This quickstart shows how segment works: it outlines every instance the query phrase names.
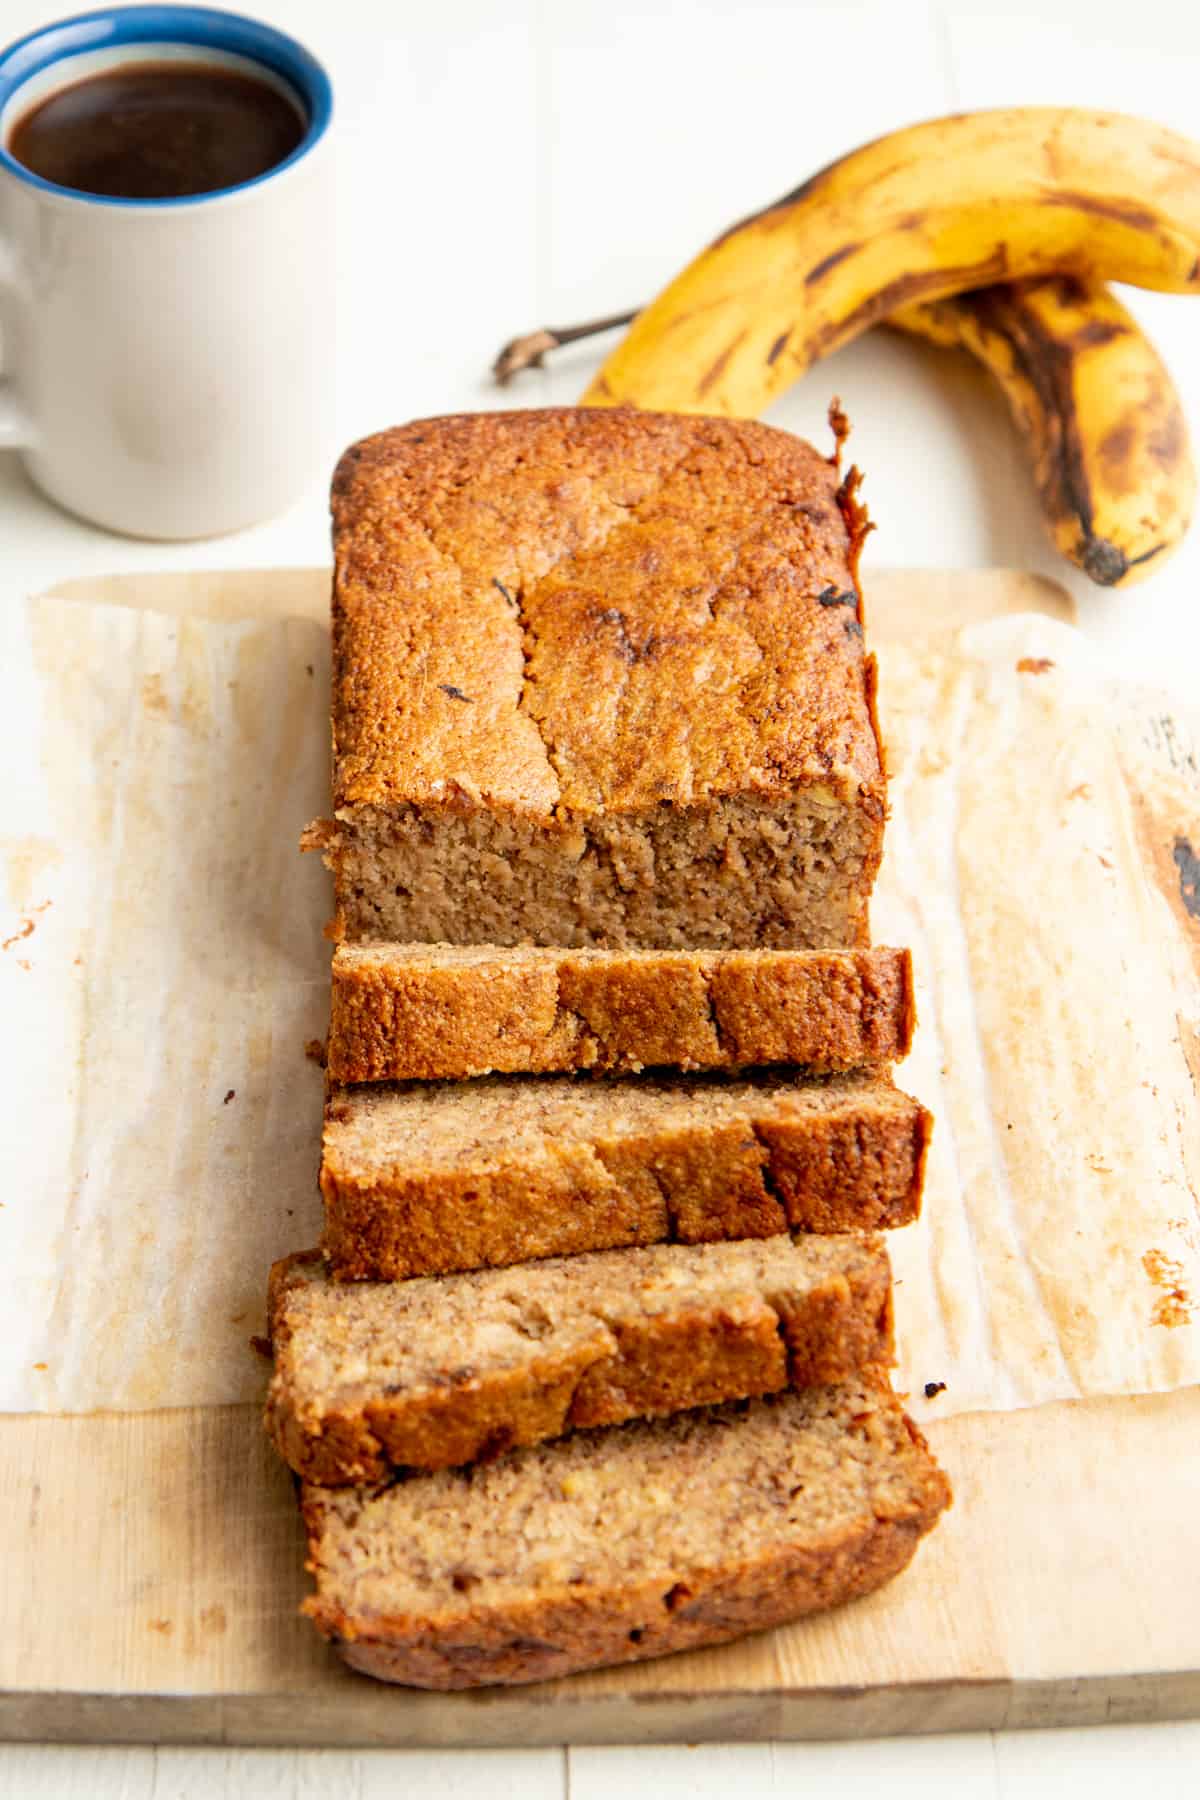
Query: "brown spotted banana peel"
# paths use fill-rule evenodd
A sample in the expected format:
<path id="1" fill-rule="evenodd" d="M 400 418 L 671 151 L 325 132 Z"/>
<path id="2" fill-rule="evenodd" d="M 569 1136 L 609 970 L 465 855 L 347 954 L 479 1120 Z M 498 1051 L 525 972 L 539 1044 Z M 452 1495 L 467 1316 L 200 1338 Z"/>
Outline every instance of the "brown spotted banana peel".
<path id="1" fill-rule="evenodd" d="M 995 376 L 1030 450 L 1035 481 L 1049 530 L 1058 549 L 1100 585 L 1129 586 L 1156 570 L 1185 535 L 1195 506 L 1196 475 L 1180 401 L 1165 366 L 1130 314 L 1101 282 L 1061 277 L 999 286 L 902 309 L 887 322 L 935 344 L 967 350 Z"/>
<path id="2" fill-rule="evenodd" d="M 1135 321 L 1103 283 L 1062 276 L 998 286 L 902 308 L 885 323 L 940 347 L 967 351 L 996 378 L 1030 453 L 1035 481 L 1050 536 L 1062 554 L 1100 585 L 1130 586 L 1159 568 L 1187 531 L 1195 505 L 1196 475 L 1181 403 L 1162 361 Z M 635 313 L 527 334 L 504 347 L 492 369 L 501 385 L 561 345 L 630 323 Z"/>
<path id="3" fill-rule="evenodd" d="M 1165 291 L 1200 293 L 1200 147 L 1156 125 L 1123 115 L 1074 109 L 1021 108 L 945 117 L 889 134 L 836 161 L 780 201 L 731 228 L 696 258 L 638 317 L 584 394 L 584 403 L 759 417 L 812 363 L 904 306 L 1002 282 L 1067 272 L 1088 280 L 1117 280 Z"/>

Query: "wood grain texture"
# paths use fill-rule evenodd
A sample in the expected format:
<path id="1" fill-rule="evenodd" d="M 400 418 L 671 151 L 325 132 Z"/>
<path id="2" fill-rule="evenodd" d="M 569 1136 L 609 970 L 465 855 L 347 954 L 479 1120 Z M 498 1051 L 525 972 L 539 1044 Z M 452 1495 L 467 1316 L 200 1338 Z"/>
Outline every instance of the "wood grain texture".
<path id="1" fill-rule="evenodd" d="M 886 1590 L 841 1611 L 733 1645 L 529 1688 L 449 1696 L 385 1688 L 349 1674 L 296 1614 L 307 1584 L 290 1477 L 266 1444 L 255 1408 L 0 1419 L 0 1516 L 5 1520 L 0 1606 L 0 1736 L 26 1740 L 440 1746 L 858 1736 L 1178 1717 L 1200 1712 L 1200 1568 L 1193 1548 L 1200 1507 L 1200 1389 L 1175 1394 L 953 1418 L 929 1431 L 955 1486 L 957 1504 L 906 1575 Z M 1070 618 L 1069 601 L 1052 584 L 1022 575 L 911 573 L 874 576 L 867 589 L 873 635 L 880 640 L 1031 608 Z M 321 570 L 72 582 L 61 593 L 219 616 L 325 612 L 328 577 Z"/>
<path id="2" fill-rule="evenodd" d="M 1011 1416 L 977 1415 L 948 1421 L 932 1438 L 956 1488 L 956 1504 L 909 1572 L 891 1587 L 843 1610 L 731 1646 L 528 1688 L 449 1696 L 386 1688 L 349 1674 L 296 1614 L 307 1581 L 290 1477 L 266 1445 L 252 1407 L 64 1419 L 11 1418 L 0 1423 L 0 1508 L 9 1524 L 0 1618 L 0 1732 L 13 1738 L 318 1744 L 462 1745 L 860 1735 L 1185 1716 L 1200 1709 L 1200 1616 L 1195 1603 L 1194 1521 L 1200 1514 L 1200 1391 L 1169 1396 L 1049 1407 Z"/>

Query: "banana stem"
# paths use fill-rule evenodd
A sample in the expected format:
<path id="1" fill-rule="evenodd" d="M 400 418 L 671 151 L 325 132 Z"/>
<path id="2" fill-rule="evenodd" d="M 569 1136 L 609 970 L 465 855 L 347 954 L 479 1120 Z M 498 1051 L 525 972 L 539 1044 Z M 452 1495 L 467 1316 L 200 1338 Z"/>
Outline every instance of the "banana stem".
<path id="1" fill-rule="evenodd" d="M 636 310 L 609 316 L 596 320 L 561 328 L 543 328 L 516 338 L 504 345 L 493 362 L 491 371 L 497 385 L 504 386 L 517 374 L 531 367 L 542 367 L 545 354 L 564 345 L 629 325 L 637 315 Z"/>

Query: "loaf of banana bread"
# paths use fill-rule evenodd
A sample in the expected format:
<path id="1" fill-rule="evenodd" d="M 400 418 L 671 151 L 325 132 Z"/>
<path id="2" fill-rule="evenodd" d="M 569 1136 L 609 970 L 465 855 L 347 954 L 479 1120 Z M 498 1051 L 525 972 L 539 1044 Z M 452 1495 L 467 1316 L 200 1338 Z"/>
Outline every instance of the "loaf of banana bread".
<path id="1" fill-rule="evenodd" d="M 806 443 L 757 423 L 620 410 L 557 409 L 428 419 L 366 439 L 345 453 L 334 478 L 334 818 L 312 833 L 335 873 L 338 935 L 357 940 L 618 947 L 859 947 L 868 941 L 867 902 L 881 852 L 886 792 L 874 710 L 875 663 L 865 652 L 856 568 L 862 518 L 830 463 Z"/>
<path id="2" fill-rule="evenodd" d="M 891 1280 L 887 1254 L 880 1239 L 847 1235 L 700 1245 L 659 1245 L 542 1261 L 517 1271 L 505 1269 L 387 1283 L 333 1283 L 315 1251 L 283 1259 L 270 1273 L 269 1316 L 275 1363 L 266 1409 L 267 1429 L 286 1461 L 304 1478 L 327 1486 L 385 1480 L 397 1467 L 440 1469 L 583 1428 L 800 1386 L 828 1383 L 892 1361 Z"/>
<path id="3" fill-rule="evenodd" d="M 456 1689 L 531 1681 L 729 1640 L 868 1593 L 902 1571 L 951 1498 L 946 1479 L 886 1385 L 859 1380 L 565 1437 L 510 1453 L 487 1465 L 411 1476 L 380 1489 L 304 1487 L 301 1498 L 317 1589 L 304 1608 L 352 1667 L 377 1678 L 427 1688 Z"/>
<path id="4" fill-rule="evenodd" d="M 331 1079 L 344 1082 L 471 1077 L 492 1072 L 637 1071 L 644 1067 L 733 1068 L 789 1063 L 821 1071 L 866 1067 L 901 1059 L 909 1050 L 914 1021 L 911 961 L 908 951 L 621 951 L 378 944 L 339 946 L 334 956 L 327 1066 Z"/>
<path id="5" fill-rule="evenodd" d="M 335 1088 L 328 1103 L 320 1181 L 326 1205 L 323 1245 L 336 1279 L 393 1280 L 634 1244 L 764 1237 L 788 1231 L 822 1233 L 899 1226 L 916 1218 L 931 1120 L 926 1110 L 882 1075 L 857 1074 L 822 1077 L 684 1075 L 668 1078 L 485 1077 L 469 1083 L 423 1083 Z"/>

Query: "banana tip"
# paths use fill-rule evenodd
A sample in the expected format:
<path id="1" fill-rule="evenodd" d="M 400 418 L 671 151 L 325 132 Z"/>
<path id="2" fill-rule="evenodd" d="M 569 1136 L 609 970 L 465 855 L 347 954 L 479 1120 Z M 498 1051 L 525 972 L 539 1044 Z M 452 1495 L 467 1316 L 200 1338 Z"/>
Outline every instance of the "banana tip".
<path id="1" fill-rule="evenodd" d="M 1114 587 L 1127 583 L 1132 584 L 1141 580 L 1148 570 L 1144 567 L 1170 548 L 1169 543 L 1163 542 L 1132 558 L 1110 540 L 1088 536 L 1083 540 L 1074 559 L 1091 580 L 1101 586 Z"/>
<path id="2" fill-rule="evenodd" d="M 1089 536 L 1082 542 L 1079 558 L 1079 565 L 1092 581 L 1100 585 L 1109 587 L 1118 585 L 1128 572 L 1128 560 L 1123 551 L 1109 540 Z"/>

